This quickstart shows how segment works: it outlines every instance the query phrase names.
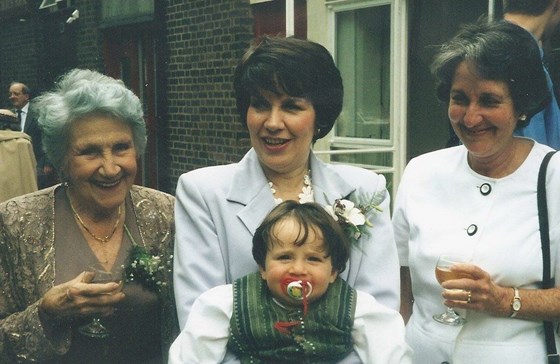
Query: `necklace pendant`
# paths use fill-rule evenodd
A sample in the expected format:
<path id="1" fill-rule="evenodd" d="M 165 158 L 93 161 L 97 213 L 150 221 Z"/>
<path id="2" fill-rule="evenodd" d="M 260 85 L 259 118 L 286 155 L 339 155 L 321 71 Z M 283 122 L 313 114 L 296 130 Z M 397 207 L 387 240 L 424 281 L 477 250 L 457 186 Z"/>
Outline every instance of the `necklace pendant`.
<path id="1" fill-rule="evenodd" d="M 118 215 L 114 225 L 110 234 L 104 237 L 99 237 L 92 232 L 86 225 L 74 207 L 67 188 L 66 193 L 71 209 L 76 218 L 85 231 L 93 238 L 105 245 L 113 236 L 119 224 L 122 210 L 121 209 L 122 205 L 119 205 L 118 210 Z"/>

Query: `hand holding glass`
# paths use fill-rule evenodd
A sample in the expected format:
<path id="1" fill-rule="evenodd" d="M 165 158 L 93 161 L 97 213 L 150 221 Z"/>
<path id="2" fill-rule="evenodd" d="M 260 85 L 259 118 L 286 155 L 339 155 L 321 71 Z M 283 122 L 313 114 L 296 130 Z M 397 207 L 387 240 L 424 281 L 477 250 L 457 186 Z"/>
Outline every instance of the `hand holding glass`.
<path id="1" fill-rule="evenodd" d="M 452 266 L 458 263 L 463 263 L 469 261 L 465 257 L 448 255 L 443 255 L 439 257 L 436 265 L 435 272 L 436 278 L 440 284 L 448 280 L 467 278 L 471 278 L 470 275 L 463 273 L 459 273 L 451 271 Z M 434 320 L 443 324 L 455 326 L 463 325 L 466 321 L 465 319 L 460 316 L 451 308 L 448 306 L 446 312 L 439 314 L 433 316 Z"/>
<path id="2" fill-rule="evenodd" d="M 106 271 L 104 267 L 99 263 L 97 263 L 88 267 L 87 272 L 94 272 L 94 277 L 90 283 L 101 283 L 118 282 L 122 280 L 122 273 L 120 269 L 111 271 Z M 110 333 L 108 329 L 101 323 L 100 317 L 93 317 L 92 322 L 79 328 L 79 332 L 84 335 L 91 337 L 100 338 L 104 339 L 109 337 Z"/>

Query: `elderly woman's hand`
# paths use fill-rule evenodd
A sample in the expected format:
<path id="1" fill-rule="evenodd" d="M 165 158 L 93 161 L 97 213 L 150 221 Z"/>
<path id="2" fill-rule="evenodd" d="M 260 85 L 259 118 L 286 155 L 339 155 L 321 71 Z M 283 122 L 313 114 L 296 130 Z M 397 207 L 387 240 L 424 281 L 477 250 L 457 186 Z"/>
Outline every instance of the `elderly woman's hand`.
<path id="1" fill-rule="evenodd" d="M 498 285 L 493 281 L 488 273 L 477 266 L 472 264 L 462 263 L 458 263 L 450 269 L 455 272 L 468 275 L 472 278 L 465 278 L 445 281 L 442 285 L 444 289 L 442 295 L 445 300 L 444 304 L 449 307 L 483 312 L 493 316 L 502 317 L 508 317 L 511 313 L 511 309 L 510 305 L 512 300 L 513 292 L 510 287 L 503 287 Z"/>
<path id="2" fill-rule="evenodd" d="M 94 277 L 94 273 L 90 272 L 83 272 L 71 281 L 55 286 L 46 292 L 39 307 L 42 320 L 49 320 L 51 325 L 57 322 L 69 321 L 75 318 L 97 314 L 104 316 L 112 313 L 116 304 L 126 297 L 122 291 L 122 283 L 113 282 L 103 283 L 90 283 Z"/>

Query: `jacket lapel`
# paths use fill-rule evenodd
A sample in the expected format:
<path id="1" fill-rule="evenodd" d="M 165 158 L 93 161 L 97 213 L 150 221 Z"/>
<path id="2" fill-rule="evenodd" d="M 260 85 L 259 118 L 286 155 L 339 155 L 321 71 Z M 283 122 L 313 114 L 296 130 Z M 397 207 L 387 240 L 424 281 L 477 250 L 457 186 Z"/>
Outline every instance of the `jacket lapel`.
<path id="1" fill-rule="evenodd" d="M 40 225 L 41 234 L 41 238 L 32 244 L 24 244 L 23 246 L 32 250 L 35 263 L 33 267 L 35 271 L 33 276 L 35 280 L 36 290 L 26 290 L 24 294 L 28 295 L 27 304 L 29 304 L 37 299 L 37 292 L 44 293 L 53 287 L 55 278 L 55 269 L 54 226 L 55 218 L 54 214 L 55 192 L 60 185 L 59 184 L 34 194 L 33 197 L 34 208 L 41 212 L 37 218 L 42 221 Z M 21 285 L 25 286 L 28 282 L 22 281 Z M 36 196 L 42 196 L 37 199 Z"/>
<path id="2" fill-rule="evenodd" d="M 310 162 L 312 178 L 312 182 L 314 190 L 314 198 L 317 203 L 324 205 L 332 205 L 336 199 L 349 198 L 347 197 L 357 189 L 354 186 L 350 184 L 336 171 L 329 165 L 321 161 L 311 152 L 310 158 Z"/>
<path id="3" fill-rule="evenodd" d="M 237 203 L 244 206 L 236 215 L 243 223 L 252 235 L 265 217 L 275 205 L 271 191 L 255 151 L 251 149 L 236 166 L 236 171 L 233 177 L 231 186 L 226 198 L 229 203 Z"/>
<path id="4" fill-rule="evenodd" d="M 274 199 L 255 151 L 251 149 L 237 165 L 231 186 L 226 198 L 231 203 L 238 203 L 244 206 L 237 215 L 252 235 L 264 218 L 275 205 Z M 312 152 L 310 158 L 310 164 L 315 201 L 320 204 L 325 205 L 333 204 L 336 199 L 346 198 L 357 189 L 350 184 L 331 166 L 320 161 Z"/>
<path id="5" fill-rule="evenodd" d="M 252 235 L 265 217 L 275 206 L 274 199 L 255 151 L 251 149 L 238 164 L 232 182 L 230 189 L 226 197 L 227 201 L 231 203 L 238 203 L 244 206 L 237 215 Z M 311 152 L 310 163 L 315 202 L 324 205 L 333 204 L 336 199 L 346 198 L 357 189 L 350 184 L 336 171 L 330 165 L 323 163 Z"/>
<path id="6" fill-rule="evenodd" d="M 28 133 L 28 132 L 31 128 L 32 125 L 36 123 L 36 121 L 33 116 L 30 107 L 28 107 L 26 117 L 26 119 L 23 132 Z"/>

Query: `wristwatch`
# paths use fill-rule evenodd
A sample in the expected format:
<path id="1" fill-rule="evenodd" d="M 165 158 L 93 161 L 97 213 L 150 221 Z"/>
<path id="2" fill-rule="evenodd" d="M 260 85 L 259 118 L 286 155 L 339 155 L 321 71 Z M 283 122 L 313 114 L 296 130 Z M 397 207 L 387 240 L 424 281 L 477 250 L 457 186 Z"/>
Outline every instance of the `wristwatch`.
<path id="1" fill-rule="evenodd" d="M 516 287 L 513 288 L 514 292 L 514 297 L 511 304 L 512 310 L 512 312 L 510 316 L 508 317 L 512 318 L 516 317 L 518 313 L 521 308 L 521 300 L 518 288 Z"/>

